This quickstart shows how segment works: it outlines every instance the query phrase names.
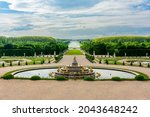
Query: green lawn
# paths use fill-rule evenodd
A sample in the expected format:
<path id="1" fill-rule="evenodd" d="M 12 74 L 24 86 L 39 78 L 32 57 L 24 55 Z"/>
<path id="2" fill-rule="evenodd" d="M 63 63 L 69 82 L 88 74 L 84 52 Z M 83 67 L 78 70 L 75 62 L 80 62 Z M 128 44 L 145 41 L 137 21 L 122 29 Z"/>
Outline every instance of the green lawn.
<path id="1" fill-rule="evenodd" d="M 51 63 L 49 62 L 52 61 L 53 58 L 51 57 L 3 57 L 1 58 L 0 59 L 0 67 L 2 67 L 2 63 L 5 62 L 5 66 L 10 66 L 10 62 L 12 62 L 12 66 L 18 66 L 18 61 L 20 61 L 20 65 L 25 65 L 27 60 L 27 64 L 30 65 L 37 64 L 41 64 L 41 62 L 47 63 Z"/>
<path id="2" fill-rule="evenodd" d="M 75 50 L 69 50 L 64 54 L 69 55 L 82 55 L 84 54 L 80 51 L 82 50 L 77 50 L 73 49 Z"/>

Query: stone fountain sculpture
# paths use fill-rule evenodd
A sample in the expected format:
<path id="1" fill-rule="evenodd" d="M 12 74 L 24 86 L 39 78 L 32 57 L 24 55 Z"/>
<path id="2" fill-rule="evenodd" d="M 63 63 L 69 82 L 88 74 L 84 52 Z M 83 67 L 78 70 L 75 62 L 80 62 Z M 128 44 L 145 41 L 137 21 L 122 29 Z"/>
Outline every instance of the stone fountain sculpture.
<path id="1" fill-rule="evenodd" d="M 95 73 L 92 68 L 90 68 L 79 65 L 76 59 L 76 57 L 74 57 L 73 60 L 72 65 L 67 66 L 59 68 L 55 74 L 55 77 L 60 76 L 67 77 L 65 78 L 79 79 L 83 79 L 85 77 L 94 77 L 95 79 Z"/>

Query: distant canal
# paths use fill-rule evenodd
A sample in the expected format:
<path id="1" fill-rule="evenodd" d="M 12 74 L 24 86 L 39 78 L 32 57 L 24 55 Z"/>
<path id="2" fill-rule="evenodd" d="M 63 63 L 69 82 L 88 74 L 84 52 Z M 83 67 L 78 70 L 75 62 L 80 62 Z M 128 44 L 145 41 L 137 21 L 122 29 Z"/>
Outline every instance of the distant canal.
<path id="1" fill-rule="evenodd" d="M 78 41 L 71 41 L 69 44 L 69 49 L 74 48 L 78 48 L 79 50 L 80 46 L 80 42 Z"/>

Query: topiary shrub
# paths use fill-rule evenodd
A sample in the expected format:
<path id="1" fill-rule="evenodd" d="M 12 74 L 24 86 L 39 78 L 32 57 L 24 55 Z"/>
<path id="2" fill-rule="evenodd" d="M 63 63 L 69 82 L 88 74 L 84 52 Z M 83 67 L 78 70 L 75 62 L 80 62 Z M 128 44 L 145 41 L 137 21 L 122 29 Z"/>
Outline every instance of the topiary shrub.
<path id="1" fill-rule="evenodd" d="M 48 63 L 51 63 L 51 60 L 49 60 Z"/>
<path id="2" fill-rule="evenodd" d="M 112 80 L 115 81 L 120 81 L 123 80 L 119 77 L 112 77 Z"/>
<path id="3" fill-rule="evenodd" d="M 58 76 L 54 78 L 57 80 L 62 81 L 68 80 L 69 79 L 63 76 Z"/>
<path id="4" fill-rule="evenodd" d="M 140 62 L 139 61 L 139 66 L 142 67 L 142 63 Z"/>
<path id="5" fill-rule="evenodd" d="M 5 63 L 2 63 L 2 67 L 5 67 Z"/>
<path id="6" fill-rule="evenodd" d="M 94 81 L 96 79 L 93 77 L 85 77 L 84 80 L 87 81 Z"/>
<path id="7" fill-rule="evenodd" d="M 148 68 L 150 68 L 150 63 L 148 63 Z"/>
<path id="8" fill-rule="evenodd" d="M 131 61 L 130 65 L 133 66 L 133 62 Z"/>
<path id="9" fill-rule="evenodd" d="M 20 66 L 20 61 L 18 61 L 18 66 Z"/>
<path id="10" fill-rule="evenodd" d="M 26 61 L 25 65 L 28 65 L 28 62 Z"/>
<path id="11" fill-rule="evenodd" d="M 123 65 L 125 65 L 125 62 L 123 60 Z"/>
<path id="12" fill-rule="evenodd" d="M 139 75 L 138 74 L 135 78 L 135 80 L 141 81 L 145 81 L 150 79 L 143 77 L 145 76 Z"/>
<path id="13" fill-rule="evenodd" d="M 105 63 L 108 64 L 109 64 L 109 62 L 106 58 Z"/>
<path id="14" fill-rule="evenodd" d="M 99 64 L 101 64 L 101 58 L 99 61 Z"/>
<path id="15" fill-rule="evenodd" d="M 12 79 L 14 79 L 14 76 L 11 74 L 7 74 L 2 77 L 2 78 L 7 80 Z"/>
<path id="16" fill-rule="evenodd" d="M 35 65 L 35 61 L 33 61 L 33 65 Z"/>
<path id="17" fill-rule="evenodd" d="M 12 61 L 10 61 L 10 66 L 12 66 Z"/>
<path id="18" fill-rule="evenodd" d="M 116 59 L 114 62 L 115 66 L 117 63 Z"/>
<path id="19" fill-rule="evenodd" d="M 32 75 L 31 80 L 41 80 L 40 76 L 33 76 Z"/>

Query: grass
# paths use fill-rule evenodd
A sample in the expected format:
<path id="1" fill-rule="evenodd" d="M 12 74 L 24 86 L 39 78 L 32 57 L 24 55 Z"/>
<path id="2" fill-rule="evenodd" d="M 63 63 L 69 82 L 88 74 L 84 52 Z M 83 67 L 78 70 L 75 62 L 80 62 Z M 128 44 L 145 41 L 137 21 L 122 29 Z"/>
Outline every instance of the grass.
<path id="1" fill-rule="evenodd" d="M 80 51 L 82 50 L 78 50 L 74 49 L 73 50 L 69 50 L 64 54 L 67 55 L 82 55 L 84 54 Z"/>
<path id="2" fill-rule="evenodd" d="M 130 67 L 130 61 L 142 61 L 140 62 L 145 61 L 150 61 L 150 58 L 144 58 L 136 57 L 138 58 L 132 57 L 117 57 L 113 58 L 103 57 L 97 57 L 97 60 L 101 60 L 102 63 L 102 59 L 105 63 L 106 59 L 109 61 L 109 64 L 114 64 L 116 60 L 116 64 L 118 65 L 122 65 L 124 63 L 119 61 L 122 61 L 120 60 L 124 61 L 124 60 L 129 63 L 125 65 L 129 65 Z M 139 64 L 135 65 L 132 66 L 139 66 Z M 147 67 L 147 66 L 148 65 L 144 66 Z"/>
<path id="3" fill-rule="evenodd" d="M 12 62 L 12 66 L 18 66 L 18 63 L 13 63 L 16 61 L 20 61 L 20 66 L 25 65 L 26 60 L 28 63 L 28 65 L 33 65 L 33 61 L 35 64 L 41 64 L 41 61 L 45 60 L 43 61 L 46 63 L 47 63 L 53 59 L 52 57 L 2 57 L 4 58 L 0 58 L 0 61 L 5 61 L 6 62 L 5 66 L 10 66 L 10 60 Z M 2 63 L 0 63 L 0 67 L 2 67 Z"/>

